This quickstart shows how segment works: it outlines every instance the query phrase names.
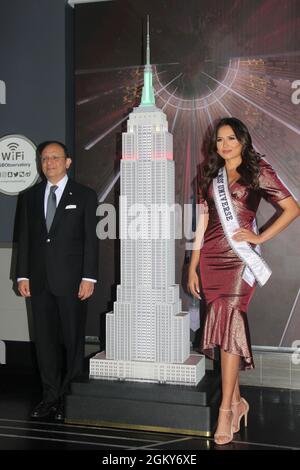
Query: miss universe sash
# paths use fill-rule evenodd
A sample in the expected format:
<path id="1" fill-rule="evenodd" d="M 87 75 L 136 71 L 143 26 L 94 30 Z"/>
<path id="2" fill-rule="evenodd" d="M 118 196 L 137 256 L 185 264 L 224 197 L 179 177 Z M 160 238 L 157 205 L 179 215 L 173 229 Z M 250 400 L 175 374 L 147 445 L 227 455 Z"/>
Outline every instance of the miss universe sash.
<path id="1" fill-rule="evenodd" d="M 267 282 L 272 272 L 267 264 L 260 255 L 259 249 L 258 245 L 255 250 L 248 242 L 240 241 L 236 241 L 232 239 L 235 231 L 240 228 L 238 220 L 234 210 L 228 187 L 227 176 L 225 167 L 220 168 L 217 176 L 213 180 L 213 184 L 214 200 L 225 235 L 230 246 L 237 255 L 246 265 L 243 274 L 243 279 L 251 286 L 254 284 L 255 278 L 260 286 L 262 286 Z M 255 221 L 253 229 L 257 234 L 257 229 Z"/>

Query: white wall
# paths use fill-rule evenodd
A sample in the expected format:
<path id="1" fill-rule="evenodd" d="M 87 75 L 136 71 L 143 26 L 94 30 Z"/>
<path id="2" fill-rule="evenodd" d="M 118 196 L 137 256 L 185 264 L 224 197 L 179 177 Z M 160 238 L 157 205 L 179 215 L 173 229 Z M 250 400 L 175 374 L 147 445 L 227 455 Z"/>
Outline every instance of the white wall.
<path id="1" fill-rule="evenodd" d="M 16 295 L 13 289 L 13 283 L 11 279 L 9 279 L 9 275 L 11 268 L 12 248 L 7 244 L 8 247 L 0 247 L 0 340 L 15 341 L 30 341 L 29 332 L 30 317 L 28 317 L 25 301 L 22 297 Z"/>

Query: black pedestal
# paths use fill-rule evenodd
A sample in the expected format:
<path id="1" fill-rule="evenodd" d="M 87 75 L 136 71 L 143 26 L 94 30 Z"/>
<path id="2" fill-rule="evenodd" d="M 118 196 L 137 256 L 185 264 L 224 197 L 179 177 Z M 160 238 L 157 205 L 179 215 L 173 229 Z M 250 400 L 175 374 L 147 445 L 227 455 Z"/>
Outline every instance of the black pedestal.
<path id="1" fill-rule="evenodd" d="M 77 381 L 72 384 L 71 393 L 66 399 L 66 422 L 121 428 L 194 435 L 209 436 L 213 433 L 217 419 L 220 396 L 220 381 L 219 374 L 214 371 L 208 371 L 197 387 L 177 385 L 114 381 L 91 379 Z"/>

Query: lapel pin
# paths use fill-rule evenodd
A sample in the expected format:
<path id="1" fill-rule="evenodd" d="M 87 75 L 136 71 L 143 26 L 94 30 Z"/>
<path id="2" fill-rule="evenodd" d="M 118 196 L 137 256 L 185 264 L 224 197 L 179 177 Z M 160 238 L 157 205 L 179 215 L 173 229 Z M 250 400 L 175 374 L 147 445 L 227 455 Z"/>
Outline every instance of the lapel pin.
<path id="1" fill-rule="evenodd" d="M 69 195 L 72 195 L 72 192 L 69 192 Z"/>

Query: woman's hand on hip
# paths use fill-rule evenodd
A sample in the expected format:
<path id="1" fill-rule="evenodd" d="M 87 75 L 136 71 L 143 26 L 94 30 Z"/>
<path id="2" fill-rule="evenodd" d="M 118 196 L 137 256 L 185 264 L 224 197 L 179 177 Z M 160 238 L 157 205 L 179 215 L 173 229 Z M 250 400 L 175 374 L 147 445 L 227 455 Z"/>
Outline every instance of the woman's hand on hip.
<path id="1" fill-rule="evenodd" d="M 260 235 L 257 234 L 250 230 L 243 228 L 239 228 L 241 229 L 237 229 L 232 237 L 232 239 L 239 242 L 243 241 L 251 243 L 256 245 L 261 243 L 261 239 Z"/>

